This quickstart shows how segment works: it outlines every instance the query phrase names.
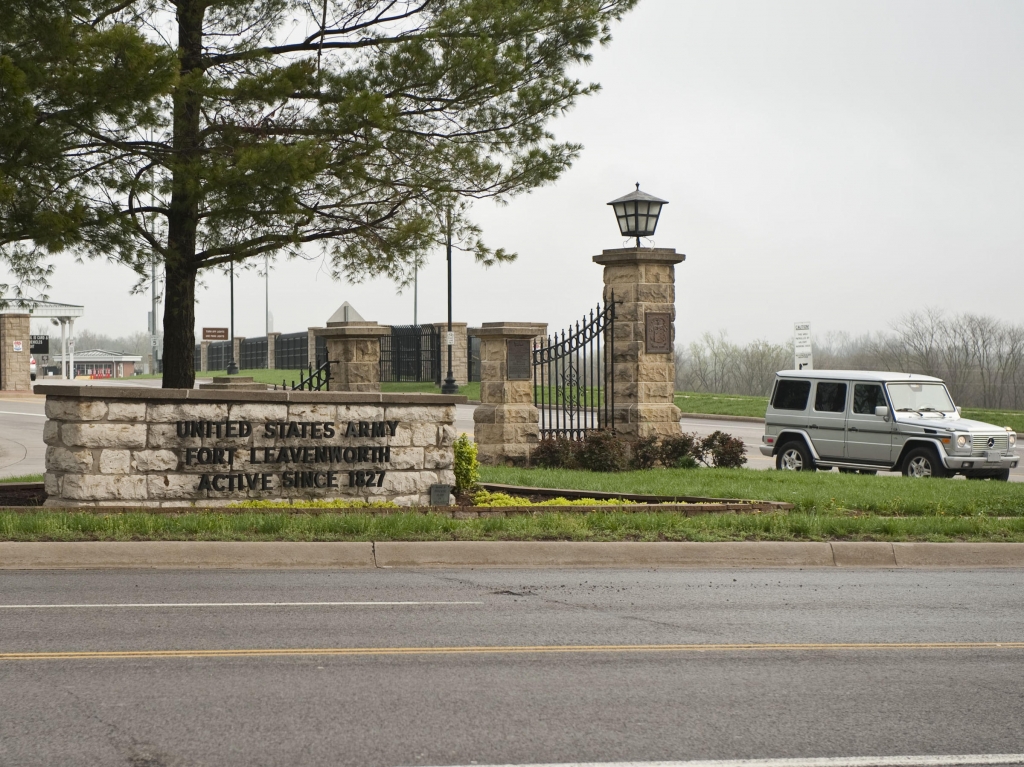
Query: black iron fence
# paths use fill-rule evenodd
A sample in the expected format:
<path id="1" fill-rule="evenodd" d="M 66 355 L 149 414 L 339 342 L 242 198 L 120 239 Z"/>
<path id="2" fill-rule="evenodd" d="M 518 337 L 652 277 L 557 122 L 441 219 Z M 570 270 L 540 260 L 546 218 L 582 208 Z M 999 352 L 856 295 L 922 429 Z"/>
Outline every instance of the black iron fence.
<path id="1" fill-rule="evenodd" d="M 532 365 L 535 403 L 540 412 L 540 430 L 542 438 L 557 437 L 580 440 L 590 431 L 608 428 L 614 430 L 614 377 L 613 373 L 615 305 L 614 298 L 604 309 L 599 305 L 573 327 L 547 337 L 543 343 L 535 344 L 532 357 Z"/>
<path id="2" fill-rule="evenodd" d="M 231 348 L 232 346 L 232 341 L 218 341 L 211 342 L 208 348 L 208 370 L 219 371 L 226 370 L 227 364 L 231 358 L 232 354 Z"/>
<path id="3" fill-rule="evenodd" d="M 309 367 L 308 350 L 308 332 L 282 334 L 277 337 L 275 343 L 275 369 L 301 369 Z"/>
<path id="4" fill-rule="evenodd" d="M 392 326 L 390 335 L 381 336 L 380 377 L 381 382 L 430 382 L 440 385 L 442 375 L 441 370 L 441 336 L 440 329 L 432 326 Z"/>
<path id="5" fill-rule="evenodd" d="M 480 364 L 481 360 L 480 354 L 481 342 L 479 337 L 473 336 L 468 336 L 467 341 L 467 352 L 468 362 L 467 381 L 472 382 L 479 382 L 481 378 Z"/>
<path id="6" fill-rule="evenodd" d="M 238 366 L 242 369 L 264 369 L 268 367 L 268 341 L 266 337 L 258 337 L 254 338 L 245 338 L 240 343 Z"/>

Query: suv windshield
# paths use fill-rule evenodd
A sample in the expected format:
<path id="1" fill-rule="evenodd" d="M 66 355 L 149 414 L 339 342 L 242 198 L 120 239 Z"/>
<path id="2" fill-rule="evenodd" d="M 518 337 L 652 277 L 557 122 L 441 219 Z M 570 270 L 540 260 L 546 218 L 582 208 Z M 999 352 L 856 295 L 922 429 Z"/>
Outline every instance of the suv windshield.
<path id="1" fill-rule="evenodd" d="M 943 384 L 935 383 L 888 383 L 887 387 L 893 407 L 897 411 L 935 412 L 950 413 L 955 412 L 955 408 Z"/>

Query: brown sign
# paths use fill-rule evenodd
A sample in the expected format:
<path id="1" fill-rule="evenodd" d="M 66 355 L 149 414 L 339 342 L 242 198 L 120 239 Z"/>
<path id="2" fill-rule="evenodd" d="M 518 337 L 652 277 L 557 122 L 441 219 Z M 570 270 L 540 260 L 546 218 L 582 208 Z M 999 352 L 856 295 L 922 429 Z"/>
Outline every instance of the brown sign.
<path id="1" fill-rule="evenodd" d="M 672 353 L 672 317 L 670 312 L 648 312 L 645 316 L 645 351 L 649 354 Z"/>
<path id="2" fill-rule="evenodd" d="M 214 341 L 229 340 L 229 328 L 208 328 L 204 327 L 202 333 L 203 340 Z"/>
<path id="3" fill-rule="evenodd" d="M 527 339 L 507 340 L 507 380 L 530 380 L 532 376 L 531 355 L 531 342 Z"/>

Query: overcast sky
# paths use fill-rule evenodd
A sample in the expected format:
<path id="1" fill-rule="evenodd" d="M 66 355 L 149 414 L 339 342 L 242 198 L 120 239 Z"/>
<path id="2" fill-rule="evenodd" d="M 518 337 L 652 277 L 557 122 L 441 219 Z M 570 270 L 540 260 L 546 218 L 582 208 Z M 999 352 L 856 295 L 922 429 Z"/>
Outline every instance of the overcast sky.
<path id="1" fill-rule="evenodd" d="M 474 213 L 490 244 L 519 252 L 518 262 L 485 270 L 459 255 L 453 272 L 456 321 L 539 321 L 560 329 L 600 301 L 601 270 L 590 258 L 604 249 L 624 246 L 607 203 L 634 186 L 669 200 L 653 243 L 687 254 L 677 271 L 677 341 L 724 329 L 734 341 L 789 338 L 794 320 L 811 320 L 816 336 L 833 329 L 857 333 L 883 329 L 901 313 L 929 306 L 988 314 L 1020 324 L 1024 318 L 1024 3 L 968 1 L 803 2 L 642 0 L 580 76 L 604 87 L 552 126 L 559 138 L 584 143 L 583 157 L 559 182 L 502 207 L 479 202 Z M 278 261 L 270 274 L 270 309 L 276 331 L 291 332 L 322 324 L 345 299 L 367 318 L 396 325 L 413 322 L 413 296 L 380 279 L 357 285 L 333 282 L 314 262 Z M 84 328 L 116 335 L 146 329 L 147 298 L 128 295 L 134 276 L 121 266 L 61 258 L 49 296 L 56 301 L 85 304 Z M 236 279 L 236 334 L 264 335 L 264 280 L 250 273 Z M 419 277 L 419 321 L 439 321 L 445 312 L 445 260 L 440 250 Z M 210 273 L 198 293 L 197 328 L 228 325 L 227 279 Z"/>

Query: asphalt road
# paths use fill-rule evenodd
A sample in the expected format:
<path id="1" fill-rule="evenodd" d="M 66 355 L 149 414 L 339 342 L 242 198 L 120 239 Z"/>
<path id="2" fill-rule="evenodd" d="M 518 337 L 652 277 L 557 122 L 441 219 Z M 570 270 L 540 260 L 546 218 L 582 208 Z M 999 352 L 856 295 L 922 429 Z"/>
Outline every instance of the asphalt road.
<path id="1" fill-rule="evenodd" d="M 799 571 L 378 570 L 359 572 L 111 571 L 0 572 L 0 765 L 459 765 L 1024 752 L 1024 571 Z M 775 643 L 776 650 L 736 648 L 744 643 Z"/>

